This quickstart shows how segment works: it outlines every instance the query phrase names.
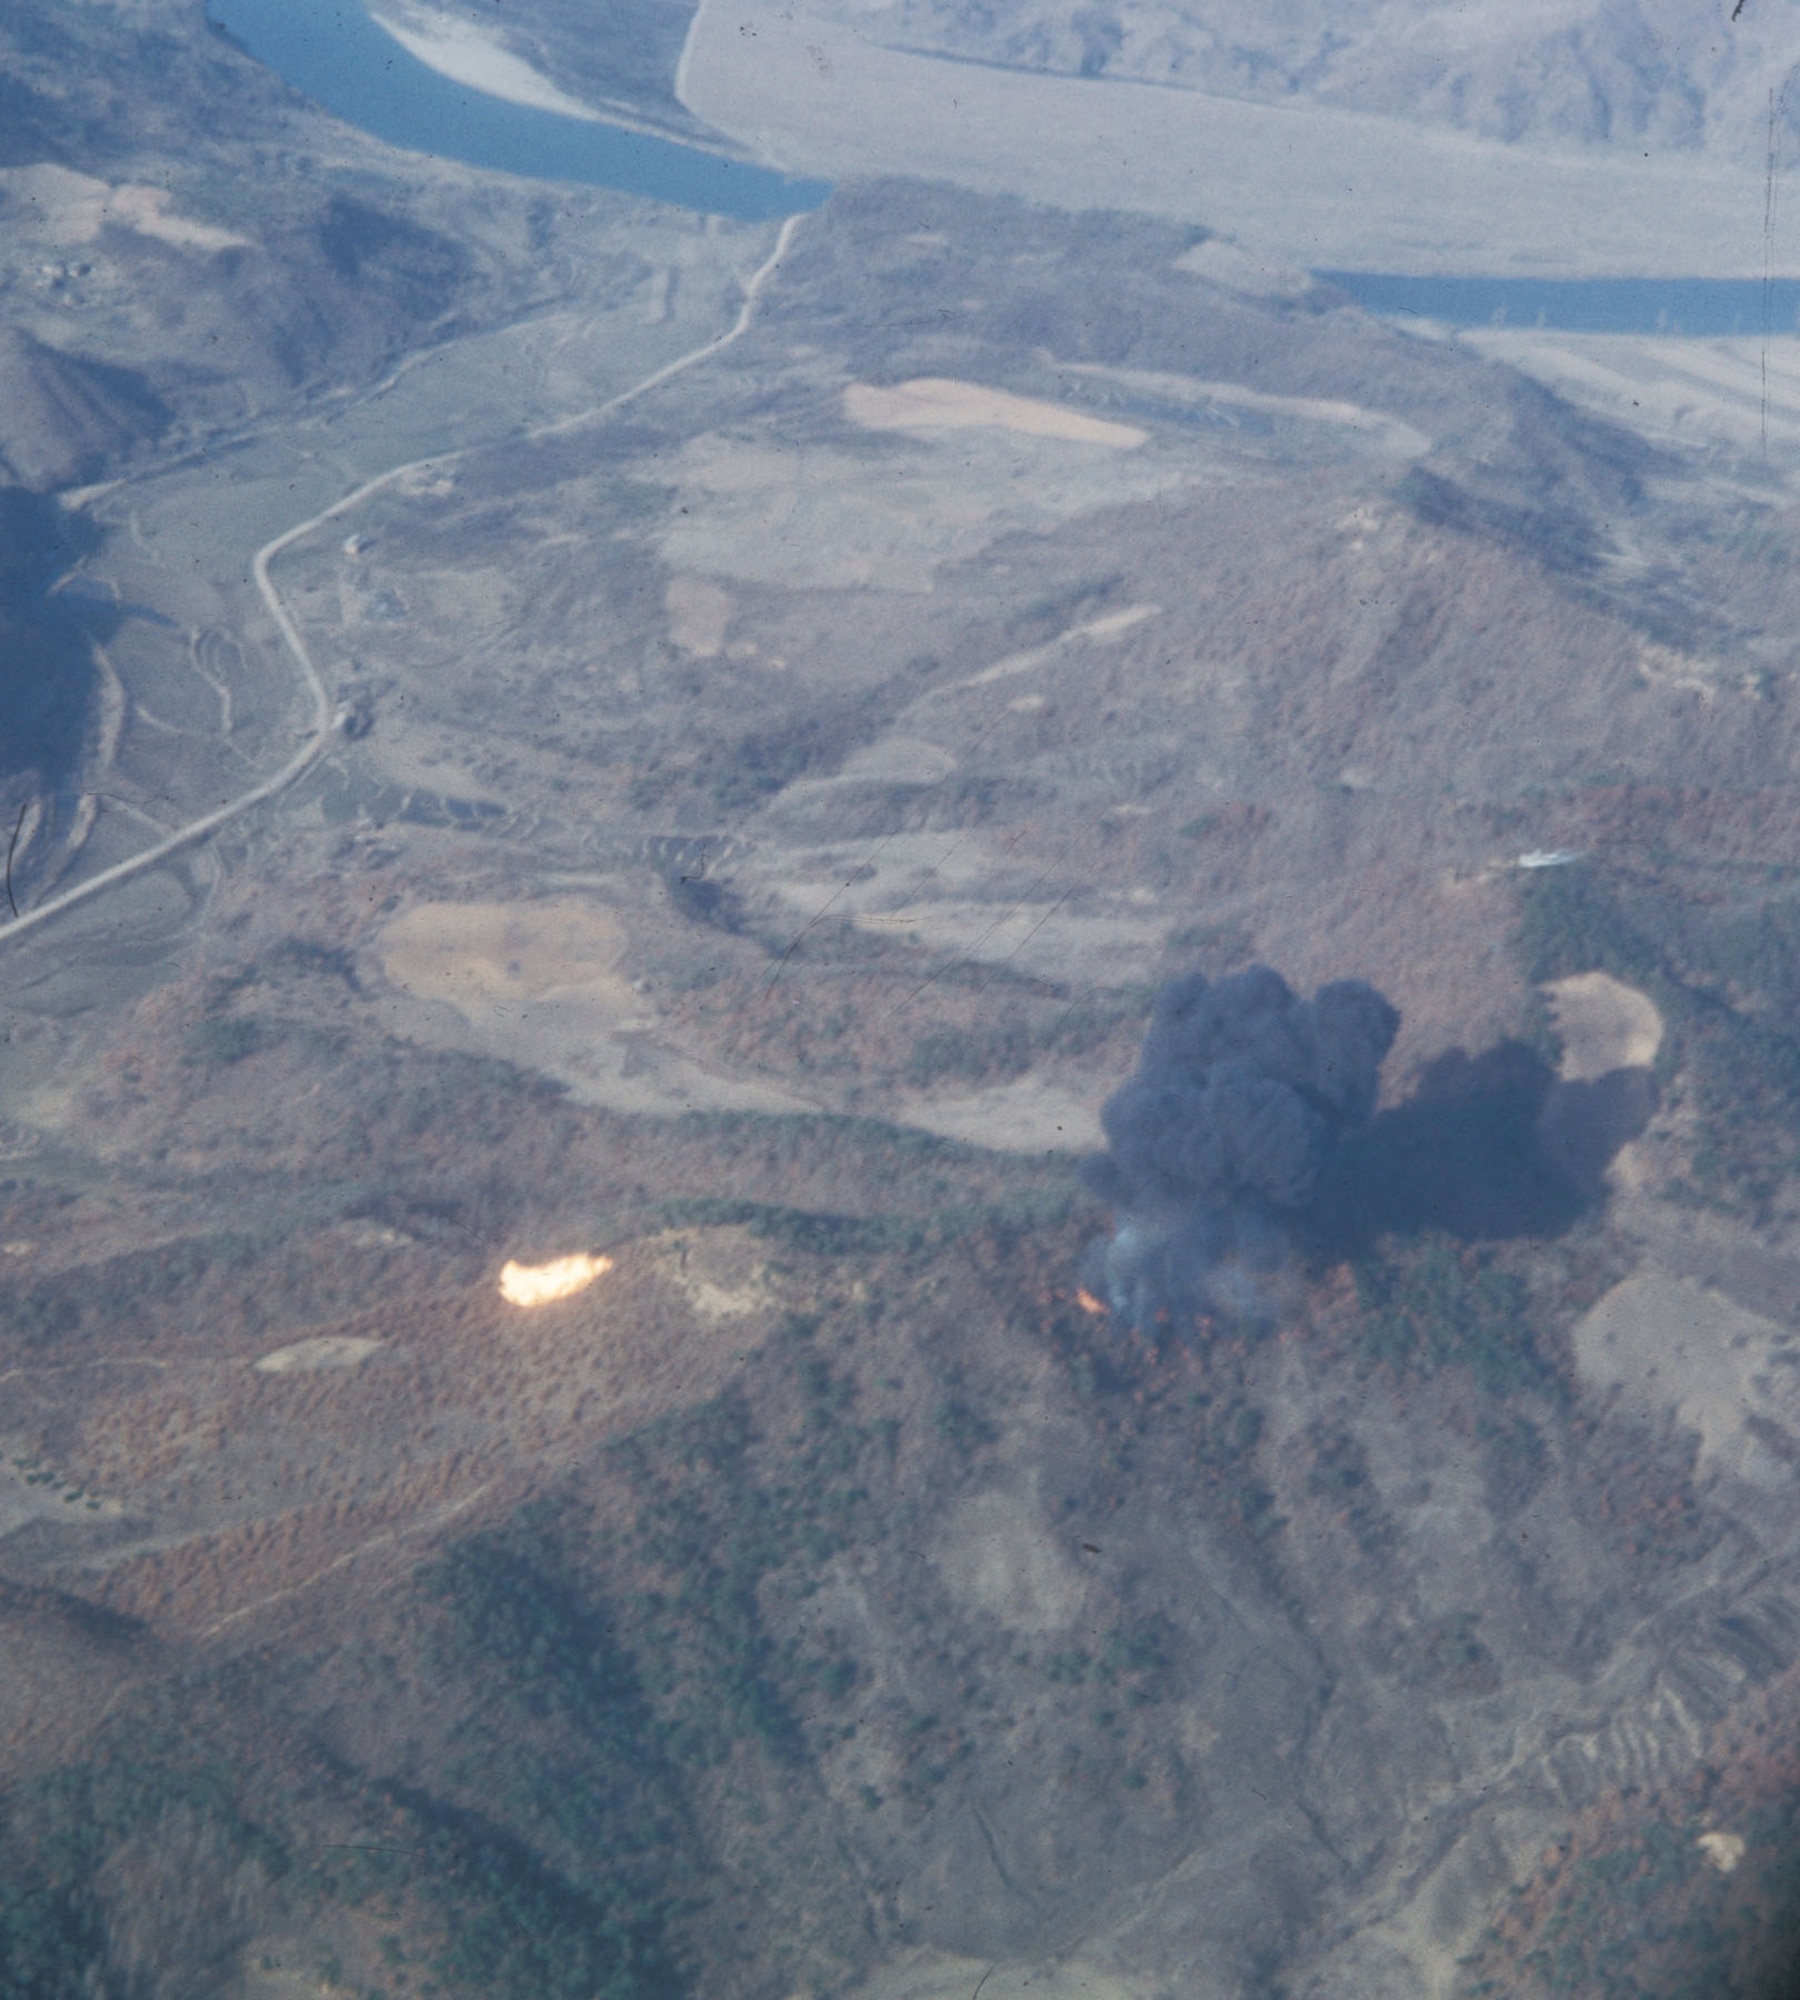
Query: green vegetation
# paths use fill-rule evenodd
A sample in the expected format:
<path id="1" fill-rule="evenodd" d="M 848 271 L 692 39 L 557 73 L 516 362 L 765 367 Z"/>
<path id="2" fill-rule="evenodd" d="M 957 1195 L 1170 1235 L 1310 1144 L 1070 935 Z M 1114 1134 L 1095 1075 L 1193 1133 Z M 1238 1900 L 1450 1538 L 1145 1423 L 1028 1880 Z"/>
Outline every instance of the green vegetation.
<path id="1" fill-rule="evenodd" d="M 1286 1523 L 1275 1510 L 1273 1494 L 1255 1475 L 1252 1463 L 1264 1429 L 1263 1412 L 1240 1395 L 1201 1391 L 1189 1399 L 1193 1415 L 1193 1452 L 1224 1515 L 1254 1542 L 1264 1541 Z"/>
<path id="2" fill-rule="evenodd" d="M 1428 469 L 1414 466 L 1393 488 L 1395 500 L 1427 525 L 1443 527 L 1481 541 L 1492 541 L 1536 560 L 1552 573 L 1585 578 L 1597 569 L 1602 551 L 1601 539 L 1592 521 L 1566 504 L 1531 505 L 1461 486 Z"/>
<path id="3" fill-rule="evenodd" d="M 1546 1473 L 1549 1456 L 1542 1433 L 1521 1412 L 1505 1409 L 1484 1412 L 1476 1419 L 1475 1436 L 1482 1449 L 1483 1480 L 1488 1502 L 1498 1514 L 1508 1514 L 1524 1503 L 1536 1490 Z"/>
<path id="4" fill-rule="evenodd" d="M 962 1457 L 997 1439 L 998 1431 L 990 1421 L 959 1397 L 951 1396 L 940 1403 L 933 1415 L 933 1427 L 936 1433 Z"/>
<path id="5" fill-rule="evenodd" d="M 868 1478 L 892 1456 L 892 1432 L 851 1421 L 855 1385 L 810 1348 L 811 1322 L 789 1322 L 800 1416 L 798 1432 L 781 1441 L 778 1477 L 758 1478 L 760 1436 L 746 1401 L 732 1394 L 654 1425 L 617 1448 L 640 1497 L 639 1551 L 667 1581 L 641 1598 L 634 1620 L 644 1677 L 677 1758 L 704 1764 L 721 1760 L 734 1743 L 749 1741 L 783 1764 L 795 1762 L 804 1747 L 796 1696 L 804 1690 L 843 1694 L 855 1680 L 854 1665 L 830 1649 L 810 1653 L 771 1634 L 763 1610 L 763 1592 L 777 1580 L 805 1595 L 820 1565 L 870 1527 Z"/>
<path id="6" fill-rule="evenodd" d="M 518 1589 L 499 1575 L 514 1559 L 483 1537 L 434 1565 L 433 1593 L 447 1608 L 456 1639 L 515 1696 L 541 1666 L 546 1672 L 545 1711 L 572 1702 L 602 1758 L 545 1760 L 492 1745 L 493 1811 L 503 1815 L 528 1786 L 539 1809 L 565 1815 L 571 1863 L 549 1857 L 493 1819 L 400 1784 L 366 1785 L 340 1766 L 305 1780 L 237 1764 L 204 1744 L 205 1694 L 184 1685 L 180 1729 L 115 1726 L 86 1760 L 14 1790 L 0 1811 L 0 1991 L 9 2000 L 118 2000 L 132 1994 L 211 1996 L 231 1989 L 238 1957 L 260 1925 L 326 1917 L 332 1905 L 426 1919 L 434 1938 L 422 1957 L 438 1992 L 497 2000 L 649 2000 L 683 1990 L 662 1936 L 663 1905 L 642 1880 L 667 1863 L 670 1821 L 643 1780 L 596 1799 L 597 1762 L 610 1788 L 640 1771 L 655 1749 L 624 1738 L 641 1718 L 616 1680 L 617 1655 L 601 1644 L 597 1660 L 583 1657 L 593 1626 L 573 1623 L 529 1561 Z M 355 1839 L 304 1837 L 348 1815 L 359 1830 Z M 490 1617 L 496 1645 L 478 1646 L 464 1621 Z M 390 1935 L 389 1960 L 404 1955 Z"/>
<path id="7" fill-rule="evenodd" d="M 246 1804 L 252 1789 L 225 1761 L 185 1751 L 174 1739 L 142 1730 L 119 1730 L 88 1760 L 21 1787 L 6 1799 L 0 1818 L 0 1990 L 11 2000 L 84 2000 L 124 1993 L 115 1940 L 154 1921 L 197 1978 L 196 1993 L 215 1990 L 238 1943 L 225 1903 L 234 1879 L 241 1895 L 250 1876 L 270 1889 L 293 1872 L 289 1848 Z M 209 1881 L 181 1883 L 180 1908 L 166 1907 L 174 1886 L 158 1866 L 162 1850 L 205 1856 Z"/>
<path id="8" fill-rule="evenodd" d="M 228 1016 L 203 1019 L 190 1025 L 183 1035 L 183 1052 L 188 1061 L 200 1067 L 215 1068 L 230 1066 L 252 1055 L 265 1046 L 269 1038 L 265 1024 L 256 1018 L 247 1016 Z"/>
<path id="9" fill-rule="evenodd" d="M 1489 1650 L 1478 1635 L 1479 1614 L 1458 1611 L 1432 1622 L 1416 1635 L 1411 1650 L 1419 1681 L 1443 1691 L 1468 1696 L 1491 1694 L 1501 1686 L 1500 1672 Z"/>
<path id="10" fill-rule="evenodd" d="M 1168 1696 L 1174 1655 L 1175 1632 L 1165 1619 L 1157 1616 L 1106 1633 L 1095 1648 L 1079 1647 L 1052 1652 L 1043 1663 L 1045 1678 L 1065 1686 L 1093 1686 L 1116 1692 L 1130 1708 L 1144 1706 Z"/>
<path id="11" fill-rule="evenodd" d="M 915 1087 L 925 1087 L 947 1077 L 970 1081 L 994 1076 L 1013 1077 L 1028 1069 L 1032 1054 L 1031 1032 L 1022 1020 L 1010 1019 L 966 1030 L 933 1031 L 916 1039 L 903 1070 L 904 1081 Z"/>
<path id="12" fill-rule="evenodd" d="M 1137 1025 L 1147 1018 L 1158 988 L 1152 984 L 1109 989 L 1072 1001 L 1064 1011 L 1033 1028 L 1038 1046 L 1048 1052 L 1079 1055 L 1103 1044 L 1123 1024 Z"/>
<path id="13" fill-rule="evenodd" d="M 1093 994 L 1052 1008 L 1040 1009 L 1033 1019 L 1018 1014 L 974 1027 L 932 1030 L 916 1039 L 902 1069 L 902 1080 L 914 1087 L 924 1087 L 948 1078 L 969 1082 L 1021 1075 L 1041 1054 L 1082 1054 L 1106 1042 L 1122 1022 L 1139 1022 L 1147 1011 L 1151 993 L 1131 990 Z"/>
<path id="14" fill-rule="evenodd" d="M 1553 1390 L 1558 1380 L 1531 1327 L 1522 1283 L 1449 1237 L 1435 1232 L 1412 1244 L 1390 1243 L 1356 1263 L 1354 1274 L 1361 1311 L 1358 1340 L 1368 1359 L 1427 1376 L 1446 1366 L 1467 1367 L 1483 1390 L 1496 1396 L 1523 1389 Z"/>
<path id="15" fill-rule="evenodd" d="M 483 1801 L 483 1818 L 416 1794 L 392 1793 L 433 1863 L 427 1878 L 446 1925 L 439 1974 L 501 1999 L 625 2000 L 678 1988 L 666 1940 L 670 1886 L 689 1872 L 691 1840 L 678 1781 L 635 1669 L 595 1591 L 576 1578 L 545 1519 L 528 1511 L 507 1531 L 472 1535 L 420 1572 L 420 1583 L 444 1615 L 440 1656 L 481 1691 L 483 1706 L 464 1731 L 465 1749 L 455 1774 L 461 1789 Z M 516 1726 L 497 1731 L 487 1705 L 496 1697 Z"/>
<path id="16" fill-rule="evenodd" d="M 1008 1200 L 949 1205 L 918 1216 L 896 1215 L 861 1216 L 798 1209 L 749 1201 L 702 1197 L 670 1200 L 634 1217 L 635 1231 L 650 1227 L 737 1225 L 787 1250 L 821 1257 L 935 1250 L 979 1232 L 1013 1233 L 1052 1226 L 1064 1219 L 1075 1198 L 1068 1189 L 1052 1187 L 1028 1190 Z"/>
<path id="17" fill-rule="evenodd" d="M 1528 977 L 1538 982 L 1590 970 L 1602 970 L 1636 985 L 1656 979 L 1661 969 L 1661 958 L 1653 943 L 1634 926 L 1592 868 L 1586 864 L 1533 872 L 1523 889 L 1518 947 Z"/>
<path id="18" fill-rule="evenodd" d="M 383 1791 L 408 1850 L 405 1861 L 387 1873 L 432 1904 L 442 1928 L 441 1941 L 428 1960 L 434 1978 L 484 2000 L 645 2000 L 684 1990 L 665 1945 L 661 1902 L 642 1900 L 614 1879 L 585 1887 L 576 1873 L 600 1877 L 612 1855 L 602 1848 L 577 1872 L 548 1864 L 528 1843 L 440 1800 L 393 1785 Z M 586 1798 L 586 1789 L 563 1768 L 540 1763 L 531 1772 L 539 1796 L 548 1799 L 571 1781 Z"/>
<path id="19" fill-rule="evenodd" d="M 0 1989 L 19 2000 L 86 2000 L 106 1960 L 106 1930 L 90 1885 L 54 1881 L 35 1868 L 10 1861 L 0 1883 Z"/>
<path id="20" fill-rule="evenodd" d="M 1199 963 L 1199 968 L 1212 976 L 1221 976 L 1245 964 L 1253 954 L 1254 940 L 1250 927 L 1241 919 L 1234 918 L 1219 922 L 1188 926 L 1172 932 L 1167 939 L 1167 950 Z M 1192 822 L 1180 832 L 1201 826 L 1201 822 Z"/>
<path id="21" fill-rule="evenodd" d="M 1394 1524 L 1369 1477 L 1366 1452 L 1353 1433 L 1332 1425 L 1315 1426 L 1305 1439 L 1306 1489 L 1309 1497 L 1341 1521 L 1364 1556 L 1376 1557 L 1391 1552 L 1396 1540 Z"/>
<path id="22" fill-rule="evenodd" d="M 86 1333 L 110 1335 L 121 1325 L 132 1325 L 144 1339 L 152 1336 L 158 1311 L 192 1301 L 197 1288 L 215 1274 L 244 1271 L 264 1247 L 256 1238 L 237 1232 L 185 1238 L 53 1275 L 30 1287 L 0 1287 L 0 1322 L 11 1333 L 36 1343 Z"/>
<path id="23" fill-rule="evenodd" d="M 269 961 L 272 968 L 304 976 L 335 979 L 354 990 L 360 990 L 354 954 L 347 949 L 291 934 L 274 948 Z"/>

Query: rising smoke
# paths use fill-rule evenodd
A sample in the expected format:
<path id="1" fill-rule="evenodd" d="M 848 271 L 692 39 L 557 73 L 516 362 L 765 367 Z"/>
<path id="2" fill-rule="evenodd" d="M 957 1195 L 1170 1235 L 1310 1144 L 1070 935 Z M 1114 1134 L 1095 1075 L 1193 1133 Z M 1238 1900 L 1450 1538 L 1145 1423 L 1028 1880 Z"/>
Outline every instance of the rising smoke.
<path id="1" fill-rule="evenodd" d="M 1259 965 L 1213 984 L 1197 973 L 1172 981 L 1159 995 L 1133 1077 L 1107 1101 L 1101 1117 L 1110 1150 L 1083 1163 L 1083 1183 L 1115 1209 L 1115 1235 L 1094 1253 L 1088 1277 L 1116 1318 L 1140 1330 L 1210 1309 L 1253 1313 L 1268 1300 L 1270 1281 L 1288 1260 L 1292 1229 L 1315 1199 L 1341 1136 L 1374 1112 L 1381 1066 L 1398 1030 L 1400 1014 L 1375 988 L 1361 981 L 1333 982 L 1302 1001 L 1272 969 Z"/>

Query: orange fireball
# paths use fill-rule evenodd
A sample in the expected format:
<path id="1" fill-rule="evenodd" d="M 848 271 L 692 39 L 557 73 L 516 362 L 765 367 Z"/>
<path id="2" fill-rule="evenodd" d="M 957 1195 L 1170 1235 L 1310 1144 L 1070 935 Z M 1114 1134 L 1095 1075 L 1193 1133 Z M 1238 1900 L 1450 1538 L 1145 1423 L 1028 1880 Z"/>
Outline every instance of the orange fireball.
<path id="1" fill-rule="evenodd" d="M 515 1306 L 535 1307 L 571 1296 L 583 1290 L 598 1277 L 613 1267 L 613 1259 L 603 1255 L 576 1254 L 559 1258 L 538 1266 L 525 1266 L 509 1260 L 500 1273 L 499 1286 L 503 1298 Z"/>

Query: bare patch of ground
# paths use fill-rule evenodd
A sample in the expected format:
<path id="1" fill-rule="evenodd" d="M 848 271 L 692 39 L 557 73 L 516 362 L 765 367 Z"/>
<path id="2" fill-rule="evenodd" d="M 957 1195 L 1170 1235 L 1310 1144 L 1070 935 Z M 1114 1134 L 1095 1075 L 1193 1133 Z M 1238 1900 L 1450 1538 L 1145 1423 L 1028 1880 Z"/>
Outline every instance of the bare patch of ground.
<path id="1" fill-rule="evenodd" d="M 408 53 L 437 72 L 478 92 L 510 102 L 586 121 L 599 122 L 601 114 L 560 88 L 480 23 L 449 16 L 441 11 L 390 1 L 370 17 Z"/>
<path id="2" fill-rule="evenodd" d="M 1653 1065 L 1661 1045 L 1663 1025 L 1660 1013 L 1648 996 L 1602 972 L 1589 972 L 1553 982 L 1543 988 L 1562 1050 L 1559 1072 L 1564 1081 L 1595 1081 L 1615 1070 Z"/>
<path id="3" fill-rule="evenodd" d="M 1160 614 L 1159 604 L 1136 604 L 1076 624 L 1055 639 L 1043 645 L 1007 655 L 967 679 L 961 685 L 972 688 L 1024 673 L 1048 663 L 1065 649 L 1083 643 L 1107 644 L 1119 642 L 1133 628 Z"/>
<path id="4" fill-rule="evenodd" d="M 417 1039 L 521 1063 L 563 1081 L 581 1101 L 665 1114 L 698 1109 L 793 1110 L 813 1108 L 809 1101 L 772 1083 L 715 1069 L 656 1039 L 657 1013 L 617 970 L 626 944 L 616 917 L 591 903 L 552 898 L 539 903 L 421 903 L 394 920 L 382 934 L 377 953 L 387 978 L 407 1002 L 396 1017 Z"/>
<path id="5" fill-rule="evenodd" d="M 257 1371 L 266 1374 L 300 1374 L 356 1367 L 381 1350 L 384 1343 L 373 1338 L 328 1334 L 278 1348 L 260 1357 L 254 1365 Z"/>
<path id="6" fill-rule="evenodd" d="M 1616 1390 L 1623 1409 L 1654 1424 L 1669 1417 L 1700 1435 L 1703 1464 L 1765 1487 L 1787 1487 L 1800 1454 L 1800 1346 L 1792 1332 L 1693 1280 L 1647 1270 L 1627 1278 L 1602 1298 L 1574 1329 L 1575 1356 L 1585 1380 L 1601 1391 Z"/>
<path id="7" fill-rule="evenodd" d="M 664 595 L 670 642 L 680 650 L 698 659 L 712 659 L 722 650 L 732 614 L 731 596 L 722 586 L 708 578 L 680 575 L 671 578 Z"/>
<path id="8" fill-rule="evenodd" d="M 936 1562 L 949 1590 L 967 1609 L 989 1613 L 1010 1629 L 1030 1633 L 1067 1629 L 1080 1619 L 1086 1596 L 1085 1579 L 1071 1552 L 1071 1538 L 1055 1536 L 1036 1508 L 1015 1492 L 995 1488 L 966 1499 L 945 1524 Z"/>
<path id="9" fill-rule="evenodd" d="M 624 949 L 624 936 L 615 918 L 595 905 L 566 900 L 534 904 L 420 903 L 395 919 L 382 934 L 381 961 L 389 980 L 420 997 L 444 1001 L 471 1019 L 509 1004 L 576 994 L 631 1016 L 638 1000 L 616 970 Z"/>
<path id="10" fill-rule="evenodd" d="M 0 170 L 0 200 L 9 230 L 58 246 L 93 243 L 107 226 L 118 226 L 178 248 L 212 252 L 249 246 L 250 238 L 170 212 L 171 198 L 166 188 L 132 184 L 115 185 L 52 163 Z"/>
<path id="11" fill-rule="evenodd" d="M 1015 1153 L 1077 1153 L 1098 1149 L 1104 1142 L 1094 1098 L 1032 1074 L 1007 1083 L 964 1095 L 950 1096 L 907 1093 L 898 1098 L 894 1115 L 901 1122 L 974 1145 Z"/>
<path id="12" fill-rule="evenodd" d="M 928 432 L 991 429 L 1132 450 L 1146 443 L 1149 434 L 1137 427 L 1094 418 L 1077 410 L 974 383 L 938 378 L 920 378 L 885 387 L 858 382 L 845 388 L 842 401 L 846 417 L 863 428 L 907 432 Z"/>
<path id="13" fill-rule="evenodd" d="M 766 1247 L 742 1228 L 677 1229 L 641 1242 L 636 1253 L 654 1258 L 661 1278 L 678 1289 L 702 1324 L 713 1327 L 773 1308 L 781 1301 L 771 1275 Z"/>

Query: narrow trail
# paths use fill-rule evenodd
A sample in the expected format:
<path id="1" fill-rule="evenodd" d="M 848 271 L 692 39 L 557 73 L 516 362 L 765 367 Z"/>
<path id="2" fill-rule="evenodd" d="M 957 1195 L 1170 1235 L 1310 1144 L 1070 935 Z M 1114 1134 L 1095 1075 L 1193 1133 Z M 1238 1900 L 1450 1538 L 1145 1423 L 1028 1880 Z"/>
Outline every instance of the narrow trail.
<path id="1" fill-rule="evenodd" d="M 349 513 L 372 495 L 420 470 L 446 467 L 491 445 L 484 443 L 408 461 L 373 477 L 325 508 L 267 541 L 253 556 L 252 573 L 258 591 L 310 694 L 313 711 L 308 739 L 277 772 L 249 790 L 139 852 L 0 925 L 0 943 L 14 939 L 74 907 L 153 868 L 290 787 L 319 759 L 332 734 L 332 698 L 299 630 L 282 601 L 270 575 L 270 564 L 280 554 L 324 525 Z M 803 216 L 785 218 L 772 252 L 745 283 L 744 299 L 736 321 L 724 333 L 655 370 L 642 380 L 598 405 L 521 434 L 521 443 L 554 436 L 598 420 L 725 350 L 747 333 L 766 285 L 789 250 Z"/>

